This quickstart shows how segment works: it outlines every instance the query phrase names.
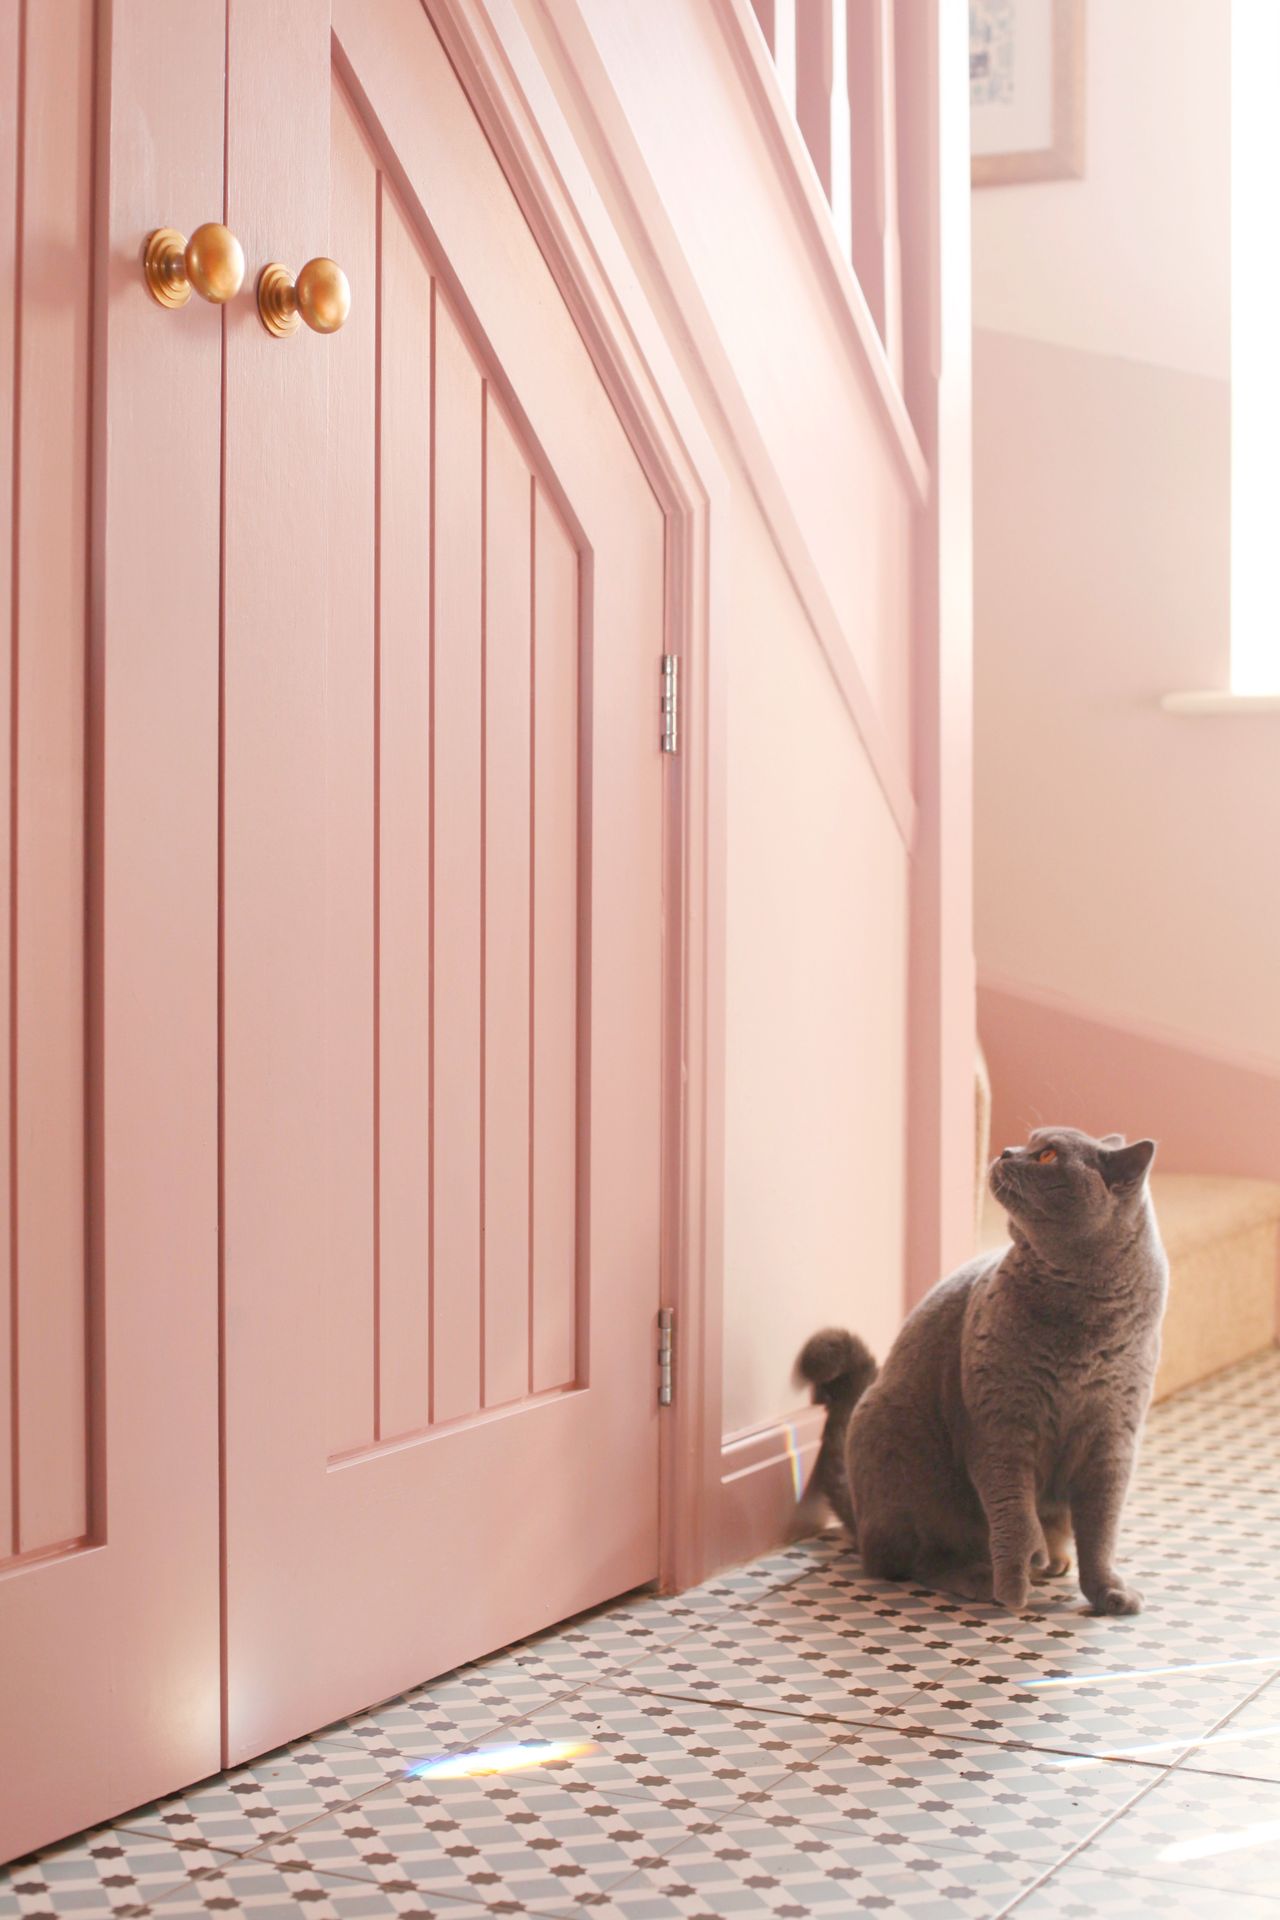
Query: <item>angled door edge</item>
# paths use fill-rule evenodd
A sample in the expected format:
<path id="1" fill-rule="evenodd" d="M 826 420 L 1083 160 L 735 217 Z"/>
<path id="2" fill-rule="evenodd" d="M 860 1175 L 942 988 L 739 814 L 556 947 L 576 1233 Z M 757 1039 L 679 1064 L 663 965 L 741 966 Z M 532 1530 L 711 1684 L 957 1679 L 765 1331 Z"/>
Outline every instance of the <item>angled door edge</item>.
<path id="1" fill-rule="evenodd" d="M 673 1402 L 663 1413 L 660 1461 L 660 1585 L 665 1592 L 696 1585 L 720 1564 L 725 1043 L 725 630 L 729 602 L 724 560 L 712 531 L 728 524 L 728 482 L 692 399 L 512 0 L 422 0 L 545 257 L 665 516 L 666 552 L 663 650 L 681 657 L 681 752 L 665 758 L 664 839 L 665 898 L 677 906 L 664 917 L 664 995 L 662 1262 L 660 1305 L 674 1310 L 679 1342 Z M 344 13 L 359 0 L 335 0 L 334 37 L 338 68 L 357 95 L 365 91 L 343 36 Z M 659 719 L 659 660 L 654 658 L 654 746 Z"/>

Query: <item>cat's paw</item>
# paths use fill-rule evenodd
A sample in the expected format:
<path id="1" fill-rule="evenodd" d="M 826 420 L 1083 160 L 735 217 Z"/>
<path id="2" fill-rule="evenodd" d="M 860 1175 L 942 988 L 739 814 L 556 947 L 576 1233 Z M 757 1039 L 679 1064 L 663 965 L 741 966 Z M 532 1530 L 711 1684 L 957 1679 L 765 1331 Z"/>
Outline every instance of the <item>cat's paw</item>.
<path id="1" fill-rule="evenodd" d="M 1089 1613 L 1101 1616 L 1130 1616 L 1140 1612 L 1143 1604 L 1141 1593 L 1117 1579 L 1090 1596 Z"/>
<path id="2" fill-rule="evenodd" d="M 1071 1562 L 1068 1558 L 1060 1556 L 1049 1560 L 1046 1565 L 1036 1569 L 1033 1561 L 1032 1579 L 1037 1584 L 1060 1578 L 1070 1571 Z"/>
<path id="3" fill-rule="evenodd" d="M 995 1581 L 995 1596 L 997 1603 L 1011 1612 L 1018 1613 L 1025 1611 L 1029 1602 L 1030 1583 L 1025 1570 L 1008 1570 L 997 1574 Z"/>

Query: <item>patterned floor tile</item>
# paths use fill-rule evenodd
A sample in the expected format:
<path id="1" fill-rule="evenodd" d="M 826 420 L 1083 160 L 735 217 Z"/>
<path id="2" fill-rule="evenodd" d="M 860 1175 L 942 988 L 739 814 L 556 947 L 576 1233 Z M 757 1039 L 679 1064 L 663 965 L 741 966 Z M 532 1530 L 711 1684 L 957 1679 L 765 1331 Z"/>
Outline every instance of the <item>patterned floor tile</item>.
<path id="1" fill-rule="evenodd" d="M 1007 1865 L 1029 1858 L 1051 1865 L 1151 1787 L 1152 1771 L 1117 1762 L 1065 1773 L 1052 1756 L 973 1743 L 957 1746 L 944 1740 L 849 1729 L 827 1753 L 801 1768 L 791 1769 L 723 1817 L 727 1829 L 749 1819 L 782 1833 L 806 1827 L 817 1834 L 838 1828 L 890 1848 L 912 1843 L 925 1850 L 958 1848 Z"/>
<path id="2" fill-rule="evenodd" d="M 644 1798 L 613 1802 L 544 1781 L 526 1789 L 484 1780 L 452 1782 L 452 1790 L 408 1781 L 304 1828 L 260 1856 L 285 1873 L 311 1872 L 372 1881 L 387 1894 L 417 1889 L 432 1897 L 442 1893 L 487 1905 L 590 1905 L 611 1888 L 688 1837 L 701 1816 Z"/>
<path id="3" fill-rule="evenodd" d="M 865 1579 L 856 1555 L 838 1534 L 803 1543 L 672 1599 L 639 1592 L 349 1720 L 277 1754 L 20 1863 L 0 1879 L 0 1920 L 175 1920 L 205 1913 L 273 1920 L 308 1912 L 319 1920 L 475 1920 L 488 1913 L 682 1920 L 899 1914 L 920 1920 L 1176 1917 L 1280 1920 L 1280 1590 L 1272 1571 L 1280 1505 L 1280 1357 L 1270 1355 L 1155 1409 L 1125 1524 L 1123 1562 L 1148 1601 L 1135 1620 L 1089 1620 L 1069 1582 L 1040 1590 L 1023 1618 Z M 521 1741 L 535 1766 L 446 1778 L 429 1763 Z"/>
<path id="4" fill-rule="evenodd" d="M 693 1595 L 666 1601 L 650 1596 L 581 1616 L 565 1627 L 549 1630 L 510 1651 L 514 1663 L 532 1673 L 540 1671 L 547 1685 L 561 1690 L 599 1683 L 602 1678 L 661 1647 L 684 1643 L 714 1622 L 726 1621 L 731 1613 L 727 1601 L 698 1589 Z"/>
<path id="5" fill-rule="evenodd" d="M 1016 1621 L 991 1609 L 967 1609 L 918 1592 L 887 1592 L 869 1586 L 838 1601 L 793 1590 L 737 1615 L 731 1631 L 716 1631 L 682 1647 L 660 1650 L 632 1665 L 627 1684 L 638 1689 L 810 1715 L 1091 1753 L 1128 1753 L 1151 1747 L 1166 1765 L 1185 1743 L 1210 1730 L 1257 1686 L 1257 1671 L 1217 1665 L 1227 1652 L 1221 1643 L 1190 1651 L 1156 1631 L 1130 1635 L 1128 1621 L 1080 1621 L 1056 1633 L 1052 1616 Z"/>
<path id="6" fill-rule="evenodd" d="M 184 1920 L 184 1916 L 247 1914 L 254 1920 L 296 1920 L 303 1914 L 314 1920 L 481 1920 L 484 1909 L 440 1896 L 426 1896 L 420 1889 L 386 1890 L 368 1882 L 318 1874 L 297 1864 L 286 1871 L 262 1859 L 235 1861 L 192 1877 L 157 1901 L 150 1910 L 157 1920 Z"/>
<path id="7" fill-rule="evenodd" d="M 561 1785 L 613 1799 L 652 1799 L 678 1810 L 704 1809 L 709 1815 L 749 1800 L 787 1772 L 800 1777 L 832 1747 L 835 1728 L 787 1716 L 760 1715 L 757 1711 L 590 1688 L 532 1718 L 523 1728 L 507 1730 L 521 1740 L 587 1748 L 582 1758 L 539 1774 L 522 1775 L 526 1791 Z"/>
<path id="8" fill-rule="evenodd" d="M 1280 1794 L 1280 1678 L 1278 1674 L 1209 1738 L 1197 1744 L 1180 1763 L 1189 1770 L 1246 1776 L 1275 1782 Z"/>
<path id="9" fill-rule="evenodd" d="M 98 1920 L 105 1915 L 124 1920 L 145 1914 L 151 1901 L 185 1879 L 194 1866 L 208 1864 L 215 1858 L 206 1846 L 180 1848 L 171 1841 L 131 1835 L 104 1828 L 30 1856 L 0 1873 L 0 1918 L 14 1920 Z"/>
<path id="10" fill-rule="evenodd" d="M 376 1757 L 367 1746 L 348 1746 L 322 1739 L 301 1742 L 126 1816 L 117 1824 L 120 1829 L 170 1838 L 181 1847 L 190 1842 L 243 1854 L 284 1836 L 293 1829 L 384 1784 L 396 1769 L 393 1762 Z"/>
<path id="11" fill-rule="evenodd" d="M 1099 1871 L 1132 1874 L 1158 1881 L 1199 1882 L 1280 1899 L 1280 1792 L 1273 1783 L 1214 1776 L 1180 1769 L 1164 1778 L 1081 1851 L 1080 1864 Z"/>
<path id="12" fill-rule="evenodd" d="M 467 1667 L 335 1724 L 319 1736 L 332 1743 L 364 1746 L 372 1758 L 404 1767 L 430 1755 L 473 1748 L 504 1725 L 546 1705 L 572 1689 L 569 1682 L 543 1659 L 517 1657 L 518 1651 L 509 1649 L 482 1663 Z"/>
<path id="13" fill-rule="evenodd" d="M 1175 1884 L 1126 1875 L 1105 1874 L 1073 1862 L 1054 1871 L 1046 1881 L 1012 1909 L 1010 1920 L 1151 1920 L 1154 1914 L 1162 1920 L 1276 1920 L 1277 1903 L 1267 1897 L 1248 1895 L 1209 1884 L 1185 1881 Z"/>
<path id="14" fill-rule="evenodd" d="M 1041 1869 L 1033 1863 L 990 1860 L 956 1851 L 945 1854 L 907 1841 L 895 1846 L 833 1829 L 795 1829 L 782 1833 L 767 1825 L 737 1822 L 719 1832 L 694 1836 L 661 1864 L 651 1864 L 611 1891 L 605 1912 L 625 1920 L 712 1920 L 731 1915 L 779 1915 L 791 1920 L 836 1920 L 875 1913 L 910 1916 L 912 1920 L 992 1920 L 1035 1881 Z"/>

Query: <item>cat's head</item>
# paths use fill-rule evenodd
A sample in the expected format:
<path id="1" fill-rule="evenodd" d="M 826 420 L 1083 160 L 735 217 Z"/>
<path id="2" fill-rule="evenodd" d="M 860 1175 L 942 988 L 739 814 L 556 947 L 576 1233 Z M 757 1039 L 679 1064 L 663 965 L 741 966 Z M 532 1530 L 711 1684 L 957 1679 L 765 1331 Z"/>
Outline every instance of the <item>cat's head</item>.
<path id="1" fill-rule="evenodd" d="M 1049 1256 L 1075 1243 L 1104 1243 L 1112 1233 L 1121 1237 L 1145 1207 L 1148 1176 L 1157 1148 L 1150 1138 L 1127 1144 L 1122 1134 L 1109 1134 L 1099 1139 L 1068 1127 L 1043 1127 L 1031 1133 L 1025 1146 L 1005 1149 L 993 1162 L 989 1176 L 991 1191 L 1032 1246 Z"/>

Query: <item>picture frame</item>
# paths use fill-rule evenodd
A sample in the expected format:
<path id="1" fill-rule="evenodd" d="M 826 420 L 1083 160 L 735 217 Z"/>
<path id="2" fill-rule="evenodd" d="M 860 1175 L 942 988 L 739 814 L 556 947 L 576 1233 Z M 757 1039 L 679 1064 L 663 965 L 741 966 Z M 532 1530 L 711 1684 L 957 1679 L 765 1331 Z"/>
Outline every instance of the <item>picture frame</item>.
<path id="1" fill-rule="evenodd" d="M 970 0 L 971 185 L 980 187 L 1075 179 L 1084 175 L 1085 0 Z"/>

